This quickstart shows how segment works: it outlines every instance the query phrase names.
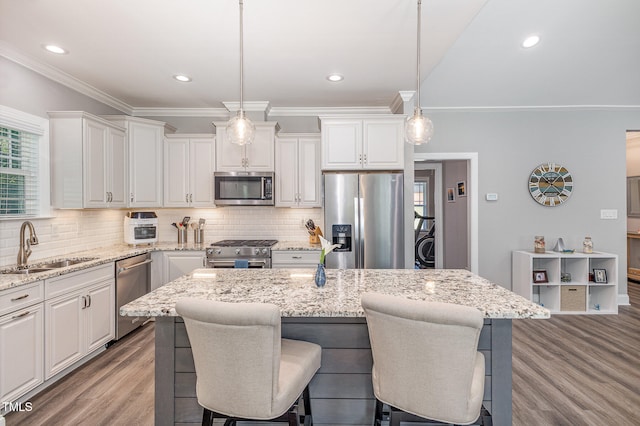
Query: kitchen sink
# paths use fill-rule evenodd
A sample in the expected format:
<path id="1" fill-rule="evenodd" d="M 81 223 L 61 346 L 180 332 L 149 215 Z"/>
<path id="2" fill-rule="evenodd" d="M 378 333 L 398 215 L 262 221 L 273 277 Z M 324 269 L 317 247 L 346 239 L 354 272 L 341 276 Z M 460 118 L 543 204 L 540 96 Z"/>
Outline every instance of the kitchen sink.
<path id="1" fill-rule="evenodd" d="M 37 268 L 50 269 L 54 269 L 71 266 L 77 264 L 96 259 L 94 258 L 81 258 L 79 259 L 65 259 L 54 262 L 34 265 Z"/>
<path id="2" fill-rule="evenodd" d="M 70 266 L 96 259 L 97 258 L 80 258 L 76 259 L 64 259 L 53 262 L 35 264 L 27 266 L 27 268 L 19 269 L 11 269 L 0 271 L 0 274 L 26 274 L 50 271 L 53 270 Z"/>
<path id="3" fill-rule="evenodd" d="M 34 268 L 20 269 L 15 269 L 0 271 L 1 274 L 19 274 L 26 275 L 26 274 L 42 272 L 50 271 L 55 268 L 32 267 Z"/>

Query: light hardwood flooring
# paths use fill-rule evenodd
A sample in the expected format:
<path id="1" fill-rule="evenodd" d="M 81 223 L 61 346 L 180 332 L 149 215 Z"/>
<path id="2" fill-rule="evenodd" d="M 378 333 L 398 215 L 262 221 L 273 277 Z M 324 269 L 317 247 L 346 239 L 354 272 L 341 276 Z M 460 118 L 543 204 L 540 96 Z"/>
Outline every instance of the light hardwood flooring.
<path id="1" fill-rule="evenodd" d="M 570 425 L 619 426 L 640 425 L 640 284 L 630 282 L 628 286 L 632 306 L 621 306 L 617 316 L 557 315 L 548 320 L 513 320 L 513 426 Z M 10 413 L 6 418 L 7 425 L 153 425 L 154 382 L 153 377 L 154 348 L 153 323 L 149 323 L 73 373 L 31 399 L 34 411 Z"/>
<path id="2" fill-rule="evenodd" d="M 629 282 L 627 287 L 632 306 L 619 306 L 619 315 L 554 315 L 550 320 L 513 320 L 513 424 L 522 426 L 535 425 L 576 425 L 613 426 L 640 425 L 640 284 Z"/>
<path id="3" fill-rule="evenodd" d="M 30 399 L 34 410 L 9 413 L 6 417 L 6 426 L 39 425 L 55 426 L 88 425 L 133 426 L 154 425 L 154 322 L 149 323 L 117 342 L 107 350 L 81 367 Z"/>

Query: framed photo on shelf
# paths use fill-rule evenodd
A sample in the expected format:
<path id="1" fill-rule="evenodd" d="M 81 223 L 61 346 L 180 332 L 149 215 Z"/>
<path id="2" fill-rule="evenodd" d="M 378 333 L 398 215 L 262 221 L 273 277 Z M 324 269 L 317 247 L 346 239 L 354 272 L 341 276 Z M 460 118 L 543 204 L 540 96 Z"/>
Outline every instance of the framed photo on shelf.
<path id="1" fill-rule="evenodd" d="M 549 283 L 548 278 L 546 270 L 533 270 L 533 282 L 536 283 Z"/>
<path id="2" fill-rule="evenodd" d="M 607 277 L 606 270 L 604 269 L 593 269 L 594 278 L 594 282 L 597 283 L 607 283 Z"/>
<path id="3" fill-rule="evenodd" d="M 463 197 L 466 196 L 466 185 L 464 181 L 460 181 L 462 182 L 457 182 L 457 194 L 459 197 Z"/>

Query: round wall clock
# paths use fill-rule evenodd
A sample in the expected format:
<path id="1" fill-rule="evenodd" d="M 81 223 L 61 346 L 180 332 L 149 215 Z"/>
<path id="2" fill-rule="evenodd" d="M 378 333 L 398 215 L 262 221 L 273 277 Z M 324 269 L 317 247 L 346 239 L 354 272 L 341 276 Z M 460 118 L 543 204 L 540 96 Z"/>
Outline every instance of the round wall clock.
<path id="1" fill-rule="evenodd" d="M 571 175 L 565 167 L 554 163 L 545 163 L 536 167 L 532 172 L 529 178 L 529 191 L 531 195 L 540 205 L 553 207 L 564 203 L 571 195 L 573 188 L 573 180 Z"/>

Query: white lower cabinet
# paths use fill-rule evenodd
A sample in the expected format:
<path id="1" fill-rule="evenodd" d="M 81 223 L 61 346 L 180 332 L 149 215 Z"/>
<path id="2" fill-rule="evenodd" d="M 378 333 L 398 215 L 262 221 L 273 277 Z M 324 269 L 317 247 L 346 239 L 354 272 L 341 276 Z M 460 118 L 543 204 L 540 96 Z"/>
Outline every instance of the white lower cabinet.
<path id="1" fill-rule="evenodd" d="M 272 268 L 316 268 L 320 260 L 320 250 L 274 250 L 272 253 Z"/>
<path id="2" fill-rule="evenodd" d="M 114 267 L 111 263 L 107 265 L 53 278 L 45 281 L 45 378 L 48 379 L 104 345 L 115 337 L 115 292 Z"/>
<path id="3" fill-rule="evenodd" d="M 0 402 L 12 402 L 32 389 L 43 383 L 44 379 L 43 370 L 43 305 L 41 299 L 39 303 L 28 306 L 0 317 Z"/>
<path id="4" fill-rule="evenodd" d="M 164 283 L 167 283 L 191 272 L 196 269 L 205 267 L 206 257 L 204 251 L 176 251 L 174 252 L 164 252 Z"/>

